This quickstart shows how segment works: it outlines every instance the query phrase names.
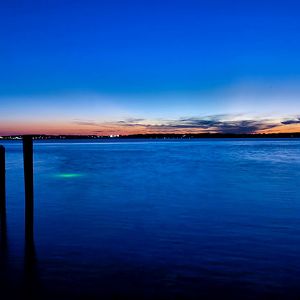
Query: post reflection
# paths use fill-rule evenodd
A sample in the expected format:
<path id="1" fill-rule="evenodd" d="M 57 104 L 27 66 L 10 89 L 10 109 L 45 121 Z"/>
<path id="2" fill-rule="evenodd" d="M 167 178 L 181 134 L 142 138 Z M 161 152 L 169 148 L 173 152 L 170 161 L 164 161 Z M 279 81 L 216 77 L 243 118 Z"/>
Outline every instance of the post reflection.
<path id="1" fill-rule="evenodd" d="M 40 292 L 40 284 L 38 270 L 38 263 L 36 254 L 36 250 L 34 241 L 34 237 L 32 233 L 33 232 L 28 232 L 28 228 L 26 228 L 25 233 L 25 237 L 24 260 L 24 291 L 27 297 L 30 298 L 34 298 L 38 296 Z"/>
<path id="2" fill-rule="evenodd" d="M 0 267 L 0 274 L 1 286 L 4 288 L 1 288 L 1 297 L 5 298 L 9 290 L 8 261 L 8 248 L 7 231 L 6 210 L 5 206 L 0 207 Z"/>
<path id="3" fill-rule="evenodd" d="M 6 213 L 6 209 L 5 207 L 1 207 L 0 212 L 0 239 L 1 255 L 6 252 L 7 248 L 7 228 Z"/>

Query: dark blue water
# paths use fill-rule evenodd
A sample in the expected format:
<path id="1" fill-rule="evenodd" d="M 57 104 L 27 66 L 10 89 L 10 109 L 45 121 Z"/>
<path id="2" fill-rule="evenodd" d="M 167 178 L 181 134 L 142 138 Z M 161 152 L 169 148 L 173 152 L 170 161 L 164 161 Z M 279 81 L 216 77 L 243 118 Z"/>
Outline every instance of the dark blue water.
<path id="1" fill-rule="evenodd" d="M 27 275 L 24 236 L 24 205 L 22 147 L 20 142 L 3 142 L 7 150 L 7 239 L 2 250 L 2 260 L 12 282 L 16 285 L 31 276 L 33 283 L 48 294 L 109 299 L 180 299 L 219 298 L 256 299 L 266 297 L 283 299 L 300 297 L 300 159 L 300 140 L 229 140 L 147 141 L 96 142 L 92 141 L 60 142 L 35 142 L 35 238 L 31 250 L 31 266 Z"/>

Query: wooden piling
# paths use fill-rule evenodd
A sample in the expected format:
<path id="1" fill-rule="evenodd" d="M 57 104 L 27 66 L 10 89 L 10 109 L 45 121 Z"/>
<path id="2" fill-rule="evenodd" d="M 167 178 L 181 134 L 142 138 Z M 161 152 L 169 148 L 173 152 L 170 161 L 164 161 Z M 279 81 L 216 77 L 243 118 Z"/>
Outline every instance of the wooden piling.
<path id="1" fill-rule="evenodd" d="M 6 192 L 5 167 L 5 149 L 1 144 L 0 147 L 0 209 L 1 213 L 4 213 L 6 208 Z"/>
<path id="2" fill-rule="evenodd" d="M 32 136 L 23 136 L 23 146 L 24 168 L 25 191 L 25 232 L 26 238 L 33 238 L 34 218 L 34 196 L 33 173 L 33 147 Z"/>

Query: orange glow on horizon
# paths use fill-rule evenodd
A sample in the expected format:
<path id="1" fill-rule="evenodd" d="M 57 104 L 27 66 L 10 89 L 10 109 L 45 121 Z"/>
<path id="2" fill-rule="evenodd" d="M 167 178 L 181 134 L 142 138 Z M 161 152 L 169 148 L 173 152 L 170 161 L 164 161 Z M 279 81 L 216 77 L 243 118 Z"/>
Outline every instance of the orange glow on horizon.
<path id="1" fill-rule="evenodd" d="M 41 134 L 52 135 L 97 135 L 101 136 L 116 135 L 149 134 L 169 134 L 173 133 L 182 134 L 214 133 L 218 132 L 217 128 L 204 129 L 198 128 L 183 128 L 185 129 L 177 128 L 159 128 L 159 126 L 153 126 L 153 127 L 142 124 L 135 124 L 134 126 L 122 125 L 115 123 L 104 123 L 96 125 L 85 125 L 68 122 L 70 123 L 62 122 L 45 122 L 41 123 L 31 122 L 32 123 L 24 122 L 16 122 L 12 123 L 0 123 L 0 136 L 11 135 L 17 135 L 30 134 L 37 135 Z M 266 134 L 271 133 L 291 133 L 300 132 L 300 124 L 290 124 L 288 125 L 279 125 L 272 128 L 258 131 L 255 133 L 262 133 Z"/>
<path id="2" fill-rule="evenodd" d="M 268 129 L 258 131 L 257 133 L 271 134 L 272 133 L 299 133 L 300 131 L 300 124 L 291 124 L 287 125 L 281 125 Z"/>

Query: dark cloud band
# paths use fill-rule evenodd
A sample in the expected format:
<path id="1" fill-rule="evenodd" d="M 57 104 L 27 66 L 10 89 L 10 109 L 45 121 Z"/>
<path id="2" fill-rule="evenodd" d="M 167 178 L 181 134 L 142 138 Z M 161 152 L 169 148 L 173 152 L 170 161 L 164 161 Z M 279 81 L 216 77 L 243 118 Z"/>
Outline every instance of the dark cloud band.
<path id="1" fill-rule="evenodd" d="M 182 131 L 188 132 L 191 131 L 207 132 L 228 133 L 237 133 L 246 134 L 255 133 L 262 130 L 272 129 L 273 128 L 281 125 L 300 124 L 300 117 L 296 117 L 293 119 L 282 121 L 283 122 L 267 119 L 234 120 L 238 115 L 211 115 L 213 116 L 200 117 L 180 118 L 176 120 L 162 120 L 153 124 L 149 120 L 140 118 L 133 118 L 111 122 L 99 123 L 95 121 L 89 121 L 75 120 L 74 123 L 78 125 L 94 126 L 98 126 L 100 130 L 102 127 L 110 128 L 108 127 L 123 128 L 126 132 L 126 128 L 144 130 L 147 132 L 169 132 L 167 133 Z"/>

